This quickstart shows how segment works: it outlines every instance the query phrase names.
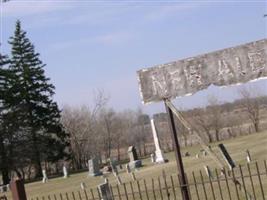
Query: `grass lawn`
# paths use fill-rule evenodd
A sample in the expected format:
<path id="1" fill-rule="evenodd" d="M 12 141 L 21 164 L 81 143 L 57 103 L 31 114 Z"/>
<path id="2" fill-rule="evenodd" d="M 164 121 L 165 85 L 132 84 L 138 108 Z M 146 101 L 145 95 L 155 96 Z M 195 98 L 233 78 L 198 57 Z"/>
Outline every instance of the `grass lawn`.
<path id="1" fill-rule="evenodd" d="M 70 175 L 69 179 L 60 178 L 50 179 L 48 183 L 37 182 L 31 183 L 25 185 L 28 198 L 32 198 L 50 195 L 80 190 L 80 186 L 81 182 L 85 182 L 86 188 L 96 188 L 98 184 L 103 183 L 103 177 L 87 177 L 87 171 L 82 173 Z M 252 159 L 262 163 L 263 160 L 267 160 L 267 131 L 246 136 L 241 136 L 234 139 L 222 141 L 226 147 L 235 162 L 242 165 L 246 164 L 246 150 L 249 148 Z M 145 166 L 135 173 L 137 180 L 141 180 L 145 179 L 149 181 L 153 178 L 158 178 L 162 173 L 163 169 L 168 177 L 171 175 L 177 179 L 177 169 L 174 154 L 173 152 L 165 155 L 169 159 L 169 163 L 157 165 L 151 163 L 149 158 L 142 161 Z M 200 146 L 194 146 L 192 147 L 187 147 L 182 149 L 183 153 L 187 151 L 191 154 L 191 156 L 183 158 L 185 169 L 189 176 L 189 180 L 192 181 L 192 173 L 194 170 L 198 175 L 200 170 L 202 170 L 205 175 L 203 166 L 207 165 L 211 168 L 218 168 L 217 164 L 208 156 L 197 159 L 195 156 L 201 148 Z M 132 180 L 130 175 L 126 173 L 124 169 L 119 172 L 122 182 L 126 183 Z M 107 177 L 111 185 L 115 185 L 118 183 L 112 174 L 108 174 Z M 267 175 L 262 176 L 264 186 L 267 194 Z M 256 194 L 260 189 L 256 183 Z M 216 142 L 210 146 L 217 146 Z M 151 183 L 150 182 L 146 184 L 150 187 Z M 199 175 L 196 176 L 199 178 Z"/>

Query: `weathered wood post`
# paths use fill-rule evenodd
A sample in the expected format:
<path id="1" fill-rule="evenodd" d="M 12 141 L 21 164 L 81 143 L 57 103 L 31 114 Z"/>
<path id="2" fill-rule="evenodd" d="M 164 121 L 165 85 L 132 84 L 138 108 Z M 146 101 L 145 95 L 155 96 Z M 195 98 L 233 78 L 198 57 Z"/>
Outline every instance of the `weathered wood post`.
<path id="1" fill-rule="evenodd" d="M 171 133 L 172 140 L 174 144 L 175 150 L 175 154 L 178 171 L 180 176 L 181 189 L 183 200 L 190 200 L 190 196 L 188 188 L 187 183 L 186 175 L 185 175 L 183 163 L 181 153 L 181 151 L 177 134 L 175 126 L 175 123 L 173 113 L 172 111 L 165 102 L 165 107 L 168 115 L 168 119 Z"/>
<path id="2" fill-rule="evenodd" d="M 22 179 L 18 179 L 18 180 L 11 181 L 10 186 L 13 199 L 14 200 L 27 200 L 24 184 L 24 181 Z"/>

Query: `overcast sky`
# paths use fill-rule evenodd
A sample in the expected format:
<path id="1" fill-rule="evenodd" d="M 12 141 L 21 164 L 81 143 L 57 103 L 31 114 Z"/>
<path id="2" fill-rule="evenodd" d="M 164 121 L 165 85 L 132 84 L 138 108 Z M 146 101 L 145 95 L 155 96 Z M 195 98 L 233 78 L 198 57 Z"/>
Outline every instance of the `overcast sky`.
<path id="1" fill-rule="evenodd" d="M 41 56 L 42 61 L 47 64 L 45 69 L 47 76 L 51 78 L 51 82 L 56 86 L 55 100 L 62 106 L 66 104 L 75 106 L 83 104 L 92 105 L 94 90 L 99 89 L 104 90 L 110 97 L 110 105 L 117 109 L 133 109 L 140 107 L 146 112 L 152 113 L 164 110 L 161 103 L 142 106 L 139 94 L 136 71 L 143 68 L 205 53 L 261 39 L 266 38 L 266 28 L 267 18 L 262 17 L 267 11 L 266 1 L 162 1 L 158 0 L 120 1 L 91 1 L 87 0 L 63 1 L 59 0 L 49 1 L 44 0 L 34 1 L 17 0 L 1 4 L 1 53 L 9 54 L 10 48 L 7 42 L 9 38 L 13 33 L 16 19 L 21 20 L 23 28 Z M 189 97 L 180 98 L 175 102 L 178 107 L 189 108 L 205 105 L 207 97 L 212 94 L 218 97 L 223 101 L 230 101 L 238 97 L 236 87 L 222 89 L 212 88 Z M 267 80 L 254 83 L 266 94 Z"/>

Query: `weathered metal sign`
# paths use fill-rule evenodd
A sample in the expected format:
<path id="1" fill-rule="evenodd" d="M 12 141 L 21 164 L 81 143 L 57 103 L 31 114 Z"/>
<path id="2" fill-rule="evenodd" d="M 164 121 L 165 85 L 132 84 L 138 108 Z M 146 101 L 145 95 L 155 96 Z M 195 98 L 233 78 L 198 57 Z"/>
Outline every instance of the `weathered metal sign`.
<path id="1" fill-rule="evenodd" d="M 195 93 L 200 90 L 205 89 L 212 84 L 218 86 L 225 86 L 234 84 L 243 83 L 260 78 L 267 77 L 267 39 L 261 40 L 234 47 L 221 50 L 206 54 L 156 66 L 138 71 L 139 85 L 142 99 L 144 103 L 156 102 L 165 99 L 172 99 L 176 97 L 194 94 Z"/>

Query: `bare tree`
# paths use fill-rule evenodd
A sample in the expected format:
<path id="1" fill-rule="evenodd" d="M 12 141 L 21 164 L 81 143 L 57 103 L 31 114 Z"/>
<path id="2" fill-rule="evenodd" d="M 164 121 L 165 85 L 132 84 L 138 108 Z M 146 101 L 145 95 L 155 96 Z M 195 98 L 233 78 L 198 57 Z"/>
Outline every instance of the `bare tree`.
<path id="1" fill-rule="evenodd" d="M 215 137 L 216 141 L 218 141 L 220 140 L 219 133 L 223 126 L 223 121 L 221 115 L 222 117 L 222 108 L 218 99 L 214 96 L 210 96 L 208 99 L 208 105 L 206 109 L 209 116 L 209 120 L 212 128 L 215 132 Z"/>
<path id="2" fill-rule="evenodd" d="M 213 140 L 212 136 L 211 131 L 212 128 L 210 119 L 205 109 L 193 109 L 190 114 L 192 117 L 193 123 L 194 123 L 202 129 L 205 134 L 207 138 L 209 143 L 211 143 Z"/>
<path id="3" fill-rule="evenodd" d="M 208 99 L 208 105 L 206 108 L 202 109 L 196 109 L 192 110 L 190 115 L 192 116 L 193 123 L 194 123 L 200 127 L 203 131 L 208 139 L 208 143 L 213 141 L 213 131 L 215 136 L 215 141 L 219 141 L 220 139 L 220 131 L 223 127 L 222 108 L 217 98 L 211 95 Z"/>
<path id="4" fill-rule="evenodd" d="M 117 114 L 115 125 L 115 131 L 116 131 L 114 136 L 115 138 L 113 143 L 115 148 L 117 152 L 117 160 L 121 160 L 121 154 L 122 156 L 121 149 L 123 148 L 127 149 L 127 148 L 129 145 L 129 136 L 130 136 L 132 132 L 132 128 L 134 125 L 135 115 L 134 111 L 129 110 L 125 110 L 125 111 L 118 113 Z"/>
<path id="5" fill-rule="evenodd" d="M 111 157 L 112 144 L 115 133 L 115 128 L 117 119 L 116 118 L 116 113 L 113 109 L 109 108 L 102 108 L 99 114 L 98 122 L 101 133 L 100 131 L 99 133 L 102 139 L 101 140 L 102 147 L 105 155 L 106 160 L 107 159 Z"/>
<path id="6" fill-rule="evenodd" d="M 106 105 L 107 99 L 102 91 L 98 91 L 95 96 L 95 100 L 93 108 L 91 109 L 87 106 L 76 107 L 64 106 L 63 109 L 61 121 L 65 129 L 70 135 L 70 143 L 72 155 L 72 160 L 75 168 L 78 169 L 82 168 L 87 159 L 88 159 L 101 151 L 98 143 L 99 137 L 98 131 L 97 117 L 101 109 Z"/>
<path id="7" fill-rule="evenodd" d="M 239 94 L 241 98 L 242 98 L 241 103 L 245 110 L 247 114 L 249 119 L 253 125 L 256 132 L 259 132 L 260 118 L 260 97 L 259 88 L 252 88 L 244 87 L 239 90 Z"/>

